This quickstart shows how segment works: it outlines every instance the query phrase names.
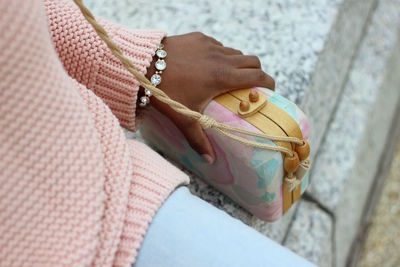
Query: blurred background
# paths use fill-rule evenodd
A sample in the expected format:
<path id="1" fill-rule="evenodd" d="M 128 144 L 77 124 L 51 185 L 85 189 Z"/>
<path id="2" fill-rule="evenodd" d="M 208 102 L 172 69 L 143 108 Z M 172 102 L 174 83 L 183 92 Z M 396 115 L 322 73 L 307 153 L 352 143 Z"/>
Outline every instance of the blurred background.
<path id="1" fill-rule="evenodd" d="M 277 92 L 298 104 L 310 118 L 313 162 L 311 184 L 305 196 L 278 222 L 266 223 L 256 219 L 193 175 L 190 189 L 194 193 L 304 257 L 320 266 L 400 266 L 400 141 L 398 137 L 399 130 L 400 62 L 400 0 L 239 0 L 160 0 L 156 1 L 134 0 L 86 0 L 85 2 L 96 15 L 133 28 L 164 28 L 170 35 L 201 31 L 216 38 L 225 45 L 259 57 L 265 70 L 275 78 Z"/>

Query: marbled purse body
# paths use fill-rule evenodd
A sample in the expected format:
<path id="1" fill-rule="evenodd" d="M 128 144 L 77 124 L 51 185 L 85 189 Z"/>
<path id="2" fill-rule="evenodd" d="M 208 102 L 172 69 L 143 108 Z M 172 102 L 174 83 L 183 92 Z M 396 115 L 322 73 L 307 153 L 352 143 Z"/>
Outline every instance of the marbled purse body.
<path id="1" fill-rule="evenodd" d="M 228 196 L 244 208 L 259 218 L 266 221 L 273 221 L 281 217 L 286 210 L 292 203 L 283 204 L 287 198 L 284 194 L 284 182 L 283 155 L 279 152 L 251 147 L 221 135 L 217 130 L 213 129 L 206 130 L 207 135 L 216 153 L 216 162 L 210 165 L 204 162 L 201 156 L 193 150 L 177 127 L 166 117 L 153 108 L 149 108 L 145 113 L 141 128 L 142 137 L 153 147 L 206 181 Z M 232 108 L 235 104 L 230 103 L 230 108 L 223 104 L 222 98 L 218 97 L 210 102 L 203 113 L 222 123 L 255 132 L 271 134 L 265 126 L 261 127 L 257 124 L 275 125 L 274 131 L 286 129 L 279 124 L 283 117 L 288 117 L 292 127 L 297 129 L 303 139 L 309 141 L 309 123 L 304 113 L 293 103 L 273 91 L 263 88 L 252 88 L 251 90 L 266 97 L 267 104 L 285 116 L 279 116 L 273 121 L 267 117 L 260 117 L 262 122 L 252 123 L 251 119 L 243 118 Z M 291 193 L 300 195 L 304 192 L 308 184 L 308 172 L 302 179 L 301 184 Z M 245 138 L 274 145 L 280 145 L 273 141 L 241 135 Z M 265 108 L 264 115 L 270 110 Z M 289 124 L 287 120 L 281 123 Z"/>

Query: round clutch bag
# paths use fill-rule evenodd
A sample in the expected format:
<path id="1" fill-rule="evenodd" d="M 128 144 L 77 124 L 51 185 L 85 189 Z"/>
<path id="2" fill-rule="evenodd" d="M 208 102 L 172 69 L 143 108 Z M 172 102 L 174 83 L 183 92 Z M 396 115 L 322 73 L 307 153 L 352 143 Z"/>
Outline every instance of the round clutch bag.
<path id="1" fill-rule="evenodd" d="M 295 174 L 297 183 L 288 185 L 285 179 L 284 155 L 280 152 L 248 146 L 222 135 L 213 128 L 205 130 L 216 154 L 216 161 L 212 164 L 207 164 L 199 154 L 194 151 L 178 128 L 165 116 L 150 106 L 144 112 L 144 119 L 140 128 L 143 138 L 155 149 L 178 163 L 216 188 L 251 213 L 261 219 L 267 221 L 274 221 L 281 217 L 300 197 L 308 185 L 308 178 L 309 160 L 302 161 Z M 258 133 L 264 133 L 276 136 L 290 136 L 309 141 L 309 123 L 304 113 L 293 103 L 269 89 L 261 88 L 252 88 L 233 91 L 219 96 L 212 100 L 205 109 L 204 113 L 219 122 L 235 127 Z M 275 146 L 285 147 L 295 151 L 295 147 L 289 142 L 273 141 L 250 136 L 241 135 L 241 137 Z"/>

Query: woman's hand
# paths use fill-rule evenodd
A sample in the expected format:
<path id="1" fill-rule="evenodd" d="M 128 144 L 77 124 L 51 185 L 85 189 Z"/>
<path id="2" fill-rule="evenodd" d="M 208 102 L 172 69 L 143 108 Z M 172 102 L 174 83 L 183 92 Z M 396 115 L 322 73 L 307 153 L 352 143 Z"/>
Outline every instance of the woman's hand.
<path id="1" fill-rule="evenodd" d="M 215 97 L 228 91 L 259 86 L 274 89 L 274 81 L 269 75 L 262 71 L 260 61 L 256 56 L 244 55 L 241 51 L 223 46 L 220 42 L 199 32 L 167 37 L 163 39 L 164 49 L 168 54 L 166 59 L 167 67 L 162 74 L 162 81 L 159 86 L 169 97 L 198 112 L 202 112 L 207 104 Z M 193 149 L 197 151 L 203 157 L 206 162 L 211 163 L 215 161 L 215 154 L 211 145 L 200 124 L 195 121 L 175 112 L 172 108 L 152 97 L 152 105 L 172 120 L 182 132 Z M 155 72 L 154 59 L 146 75 L 149 79 Z"/>

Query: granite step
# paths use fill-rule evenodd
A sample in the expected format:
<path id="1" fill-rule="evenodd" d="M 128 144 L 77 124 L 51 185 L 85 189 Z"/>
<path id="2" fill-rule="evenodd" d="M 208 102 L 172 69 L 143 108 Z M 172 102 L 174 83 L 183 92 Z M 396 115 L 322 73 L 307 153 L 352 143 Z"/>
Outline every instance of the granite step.
<path id="1" fill-rule="evenodd" d="M 168 0 L 150 1 L 110 0 L 86 0 L 85 2 L 95 15 L 117 22 L 132 28 L 159 28 L 168 30 L 169 35 L 185 33 L 195 31 L 201 31 L 218 39 L 225 45 L 239 49 L 245 53 L 259 56 L 264 69 L 276 79 L 277 91 L 303 108 L 310 117 L 312 127 L 313 155 L 318 148 L 342 87 L 353 55 L 362 34 L 366 19 L 373 5 L 374 0 L 320 0 L 316 1 L 274 0 L 233 1 L 229 0 L 201 0 L 173 1 Z"/>
<path id="2" fill-rule="evenodd" d="M 283 243 L 284 246 L 289 248 L 297 254 L 307 259 L 320 267 L 329 267 L 333 266 L 334 257 L 333 250 L 334 242 L 333 244 L 334 222 L 333 217 L 313 201 L 302 199 L 298 205 L 298 208 L 294 216 L 286 237 Z"/>
<path id="3" fill-rule="evenodd" d="M 345 266 L 352 244 L 357 236 L 364 208 L 368 205 L 373 183 L 380 166 L 380 161 L 387 151 L 385 144 L 387 139 L 391 137 L 391 125 L 395 118 L 400 98 L 400 42 L 399 38 L 400 24 L 400 0 L 378 0 L 358 52 L 355 58 L 336 111 L 329 126 L 323 143 L 314 163 L 311 178 L 311 185 L 307 193 L 309 198 L 320 205 L 313 208 L 307 207 L 301 204 L 297 210 L 286 240 L 285 245 L 292 248 L 297 253 L 306 257 L 322 266 L 330 266 L 335 263 L 339 266 Z M 330 220 L 325 220 L 325 229 L 330 230 L 325 232 L 317 231 L 305 232 L 303 228 L 305 222 L 315 224 L 321 220 L 317 214 L 321 206 L 327 213 L 332 215 Z M 331 241 L 332 254 L 332 262 L 327 262 L 326 250 L 316 250 L 314 243 L 309 243 L 311 239 L 321 247 L 328 248 Z"/>
<path id="4" fill-rule="evenodd" d="M 201 31 L 218 39 L 228 46 L 238 48 L 245 53 L 259 56 L 264 69 L 276 79 L 278 92 L 298 104 L 309 116 L 312 124 L 313 154 L 317 151 L 346 77 L 352 58 L 361 37 L 366 20 L 373 6 L 374 0 L 323 0 L 319 1 L 273 0 L 236 1 L 224 0 L 189 0 L 182 2 L 163 0 L 150 2 L 121 0 L 85 0 L 90 9 L 97 15 L 133 28 L 160 28 L 167 29 L 170 35 L 196 31 Z M 192 175 L 191 191 L 261 232 L 282 243 L 297 207 L 294 207 L 280 220 L 274 223 L 266 223 L 256 219 L 238 207 L 227 198 Z"/>

